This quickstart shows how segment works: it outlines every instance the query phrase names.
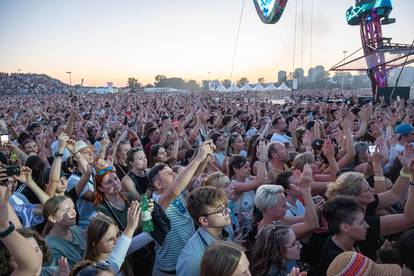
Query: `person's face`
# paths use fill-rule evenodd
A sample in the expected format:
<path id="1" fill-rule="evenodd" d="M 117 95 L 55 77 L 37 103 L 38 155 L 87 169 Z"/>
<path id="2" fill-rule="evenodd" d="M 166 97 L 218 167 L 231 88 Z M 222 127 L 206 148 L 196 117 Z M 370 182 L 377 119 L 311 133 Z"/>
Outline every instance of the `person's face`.
<path id="1" fill-rule="evenodd" d="M 364 180 L 361 185 L 361 191 L 357 198 L 358 201 L 363 205 L 367 205 L 375 201 L 374 192 L 375 191 L 371 188 L 366 180 Z"/>
<path id="2" fill-rule="evenodd" d="M 74 204 L 72 200 L 68 198 L 61 203 L 61 204 L 59 208 L 53 216 L 51 216 L 52 222 L 55 223 L 60 224 L 58 225 L 69 227 L 75 225 L 76 221 L 76 212 Z"/>
<path id="3" fill-rule="evenodd" d="M 284 250 L 285 258 L 285 259 L 290 260 L 299 260 L 300 258 L 300 253 L 302 246 L 298 239 L 296 237 L 295 233 L 291 230 L 290 230 L 288 235 L 288 239 L 286 244 L 284 245 L 285 251 Z"/>
<path id="4" fill-rule="evenodd" d="M 160 147 L 158 150 L 156 157 L 156 160 L 159 162 L 166 162 L 167 158 L 167 154 L 165 149 L 164 147 Z"/>
<path id="5" fill-rule="evenodd" d="M 89 148 L 82 149 L 80 152 L 88 163 L 89 164 L 93 164 L 94 162 L 94 155 L 93 151 L 91 147 L 87 147 Z"/>
<path id="6" fill-rule="evenodd" d="M 279 193 L 276 195 L 277 201 L 277 203 L 272 207 L 268 210 L 273 218 L 275 219 L 273 220 L 282 220 L 285 215 L 287 208 L 286 199 L 284 194 L 283 193 Z"/>
<path id="7" fill-rule="evenodd" d="M 35 142 L 34 141 L 31 141 L 27 142 L 24 146 L 24 150 L 26 154 L 34 153 L 37 154 L 38 152 L 38 148 Z"/>
<path id="8" fill-rule="evenodd" d="M 166 166 L 165 168 L 160 171 L 159 172 L 157 178 L 158 176 L 157 184 L 156 182 L 157 189 L 161 189 L 165 191 L 166 190 L 173 185 L 174 180 L 177 175 L 170 167 Z"/>
<path id="9" fill-rule="evenodd" d="M 38 146 L 39 148 L 39 146 L 43 146 L 44 145 L 45 137 L 44 139 L 44 134 L 42 133 L 38 133 L 37 135 L 36 133 L 35 140 L 35 141 Z"/>
<path id="10" fill-rule="evenodd" d="M 202 217 L 200 217 L 201 223 L 202 221 L 202 226 L 210 228 L 223 228 L 231 224 L 230 213 L 227 204 L 222 204 L 218 207 L 211 207 L 209 206 L 205 208 L 206 214 L 209 214 Z"/>
<path id="11" fill-rule="evenodd" d="M 134 160 L 132 166 L 134 168 L 139 170 L 143 170 L 147 168 L 147 159 L 145 153 L 141 150 L 134 153 Z"/>
<path id="12" fill-rule="evenodd" d="M 127 154 L 130 149 L 131 149 L 131 145 L 128 143 L 124 144 L 123 144 L 119 146 L 118 155 L 119 160 L 121 160 L 125 161 L 127 158 Z"/>
<path id="13" fill-rule="evenodd" d="M 278 120 L 277 127 L 278 130 L 285 130 L 287 126 L 286 122 L 284 118 L 282 118 Z"/>
<path id="14" fill-rule="evenodd" d="M 62 176 L 57 183 L 56 190 L 57 193 L 62 193 L 66 191 L 67 185 L 67 178 L 64 176 Z"/>
<path id="15" fill-rule="evenodd" d="M 239 177 L 245 178 L 249 176 L 250 174 L 250 165 L 249 161 L 246 161 L 246 162 L 241 168 L 237 169 L 234 170 L 235 174 Z"/>
<path id="16" fill-rule="evenodd" d="M 274 145 L 277 151 L 277 155 L 279 160 L 283 162 L 288 161 L 289 159 L 289 154 L 288 150 L 284 144 L 280 143 L 277 143 Z"/>
<path id="17" fill-rule="evenodd" d="M 160 132 L 161 131 L 157 128 L 156 130 L 151 133 L 150 137 L 149 137 L 152 143 L 157 143 L 159 142 L 161 137 Z"/>
<path id="18" fill-rule="evenodd" d="M 216 141 L 216 145 L 217 149 L 222 150 L 224 149 L 225 145 L 225 139 L 224 135 L 222 135 L 218 137 Z"/>
<path id="19" fill-rule="evenodd" d="M 243 251 L 238 265 L 236 269 L 231 276 L 250 276 L 252 275 L 249 269 L 249 266 L 250 264 L 245 253 Z"/>
<path id="20" fill-rule="evenodd" d="M 369 226 L 364 219 L 364 214 L 361 212 L 357 212 L 355 216 L 355 218 L 352 224 L 353 225 L 344 224 L 347 226 L 343 228 L 347 235 L 351 238 L 358 241 L 365 240 L 366 238 L 367 228 L 368 230 Z"/>
<path id="21" fill-rule="evenodd" d="M 110 172 L 112 173 L 107 174 L 104 176 L 100 187 L 98 187 L 99 190 L 104 193 L 109 194 L 119 194 L 117 193 L 121 192 L 121 182 L 115 172 Z"/>
<path id="22" fill-rule="evenodd" d="M 118 228 L 114 225 L 112 224 L 108 229 L 107 231 L 96 245 L 96 250 L 99 254 L 106 253 L 111 253 L 116 244 L 119 237 L 119 232 Z"/>
<path id="23" fill-rule="evenodd" d="M 243 140 L 241 135 L 238 135 L 234 140 L 233 144 L 231 145 L 233 149 L 235 152 L 239 152 L 245 149 L 245 144 Z"/>

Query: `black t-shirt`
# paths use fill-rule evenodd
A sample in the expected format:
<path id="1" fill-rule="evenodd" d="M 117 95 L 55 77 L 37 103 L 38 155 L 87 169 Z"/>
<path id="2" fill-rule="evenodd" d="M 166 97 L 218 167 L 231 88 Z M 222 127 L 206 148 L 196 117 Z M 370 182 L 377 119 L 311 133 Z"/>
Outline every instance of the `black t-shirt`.
<path id="1" fill-rule="evenodd" d="M 122 180 L 124 176 L 128 174 L 129 170 L 129 166 L 128 165 L 126 166 L 120 165 L 122 164 L 117 163 L 116 165 L 115 163 L 116 173 L 117 175 L 120 180 Z"/>
<path id="2" fill-rule="evenodd" d="M 127 173 L 129 174 L 128 175 L 134 183 L 135 187 L 135 188 L 139 194 L 143 194 L 147 191 L 149 183 L 147 178 L 146 173 L 144 176 L 140 176 L 135 174 L 131 171 Z"/>
<path id="3" fill-rule="evenodd" d="M 363 254 L 374 261 L 376 258 L 376 251 L 381 247 L 382 243 L 382 238 L 380 234 L 380 217 L 378 216 L 367 216 L 364 218 L 368 225 L 369 225 L 369 229 L 367 231 L 365 240 L 356 242 L 355 246 L 357 246 L 361 252 Z"/>
<path id="4" fill-rule="evenodd" d="M 369 225 L 369 229 L 367 230 L 366 239 L 363 241 L 359 241 L 355 243 L 354 247 L 364 255 L 371 259 L 375 260 L 377 251 L 381 246 L 382 241 L 380 233 L 380 218 L 377 216 L 370 216 L 364 218 L 368 225 Z M 335 258 L 344 251 L 332 241 L 332 236 L 327 239 L 323 247 L 321 255 L 321 260 L 315 272 L 310 275 L 326 275 L 326 272 L 330 264 Z"/>
<path id="5" fill-rule="evenodd" d="M 377 194 L 374 194 L 374 196 L 375 200 L 371 203 L 367 205 L 366 211 L 365 215 L 368 216 L 375 216 L 377 207 L 378 207 L 379 203 L 379 198 Z"/>
<path id="6" fill-rule="evenodd" d="M 344 252 L 341 248 L 334 243 L 332 239 L 333 235 L 326 240 L 326 241 L 322 249 L 320 263 L 317 272 L 314 272 L 314 275 L 326 275 L 326 272 L 329 266 L 334 259 L 340 254 Z"/>

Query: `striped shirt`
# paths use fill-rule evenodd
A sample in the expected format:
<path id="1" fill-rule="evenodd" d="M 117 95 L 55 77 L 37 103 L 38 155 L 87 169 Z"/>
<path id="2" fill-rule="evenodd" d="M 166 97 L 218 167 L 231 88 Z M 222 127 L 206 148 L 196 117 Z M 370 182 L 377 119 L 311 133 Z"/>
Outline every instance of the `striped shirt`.
<path id="1" fill-rule="evenodd" d="M 181 195 L 175 199 L 165 211 L 166 214 L 171 222 L 171 228 L 166 237 L 163 246 L 156 245 L 156 256 L 155 265 L 160 271 L 169 272 L 175 271 L 177 260 L 182 250 L 187 242 L 195 232 L 195 229 L 193 221 L 186 208 L 184 197 Z M 158 204 L 160 196 L 154 194 L 154 199 Z"/>

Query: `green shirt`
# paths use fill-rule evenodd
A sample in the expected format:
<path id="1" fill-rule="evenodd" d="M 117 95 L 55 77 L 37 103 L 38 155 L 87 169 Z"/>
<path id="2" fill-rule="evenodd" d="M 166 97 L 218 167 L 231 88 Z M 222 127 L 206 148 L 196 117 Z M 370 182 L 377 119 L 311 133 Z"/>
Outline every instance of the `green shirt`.
<path id="1" fill-rule="evenodd" d="M 54 263 L 58 263 L 58 260 L 63 256 L 67 258 L 68 264 L 72 267 L 78 262 L 83 259 L 86 248 L 86 236 L 84 232 L 79 226 L 75 225 L 69 228 L 71 232 L 73 237 L 72 241 L 67 240 L 60 238 L 52 236 L 46 236 L 45 239 L 51 255 Z"/>

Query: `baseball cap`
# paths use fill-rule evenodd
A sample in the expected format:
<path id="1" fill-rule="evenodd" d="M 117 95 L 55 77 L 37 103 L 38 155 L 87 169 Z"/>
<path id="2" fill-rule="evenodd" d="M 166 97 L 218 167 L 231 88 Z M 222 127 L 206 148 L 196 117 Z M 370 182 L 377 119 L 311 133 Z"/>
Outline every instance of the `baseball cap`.
<path id="1" fill-rule="evenodd" d="M 403 135 L 407 135 L 414 132 L 414 127 L 410 124 L 406 123 L 402 123 L 396 127 L 395 128 L 395 133 L 398 134 Z"/>

